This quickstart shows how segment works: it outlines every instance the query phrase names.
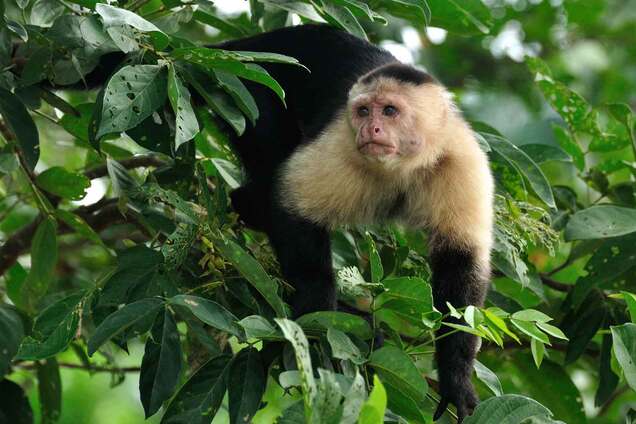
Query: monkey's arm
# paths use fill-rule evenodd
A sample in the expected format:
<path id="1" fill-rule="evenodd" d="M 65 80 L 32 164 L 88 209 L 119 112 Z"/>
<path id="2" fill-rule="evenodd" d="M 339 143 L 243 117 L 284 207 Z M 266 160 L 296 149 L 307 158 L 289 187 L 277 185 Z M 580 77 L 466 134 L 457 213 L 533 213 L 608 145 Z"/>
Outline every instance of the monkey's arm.
<path id="1" fill-rule="evenodd" d="M 427 194 L 426 202 L 429 206 L 430 213 L 428 221 L 431 232 L 429 261 L 432 269 L 433 294 L 436 308 L 445 315 L 449 310 L 447 302 L 457 308 L 469 305 L 482 305 L 487 290 L 490 274 L 490 251 L 492 243 L 493 209 L 493 183 L 486 155 L 479 148 L 472 138 L 472 133 L 468 130 L 461 133 L 464 142 L 458 143 L 456 151 L 439 163 L 426 187 Z M 471 382 L 473 363 L 477 350 L 477 337 L 461 332 L 447 335 L 451 328 L 443 325 L 436 335 L 439 340 L 436 344 L 436 356 L 439 376 L 441 400 L 434 419 L 441 416 L 449 402 L 455 404 L 460 421 L 472 412 L 478 400 Z M 445 322 L 455 322 L 454 318 L 448 318 Z"/>

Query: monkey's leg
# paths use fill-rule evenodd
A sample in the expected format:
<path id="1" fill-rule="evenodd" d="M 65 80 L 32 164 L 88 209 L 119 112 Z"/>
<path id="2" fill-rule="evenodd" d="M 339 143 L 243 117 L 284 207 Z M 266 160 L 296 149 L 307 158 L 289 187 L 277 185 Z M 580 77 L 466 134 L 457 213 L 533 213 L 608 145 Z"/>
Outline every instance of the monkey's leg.
<path id="1" fill-rule="evenodd" d="M 334 277 L 331 260 L 330 238 L 327 230 L 301 218 L 288 213 L 280 207 L 274 205 L 268 236 L 278 258 L 282 272 L 287 281 L 294 287 L 295 291 L 288 300 L 293 310 L 294 317 L 315 311 L 324 310 L 334 310 L 336 306 L 336 294 Z"/>
<path id="2" fill-rule="evenodd" d="M 467 416 L 471 414 L 478 401 L 471 379 L 473 364 L 478 348 L 477 340 L 475 336 L 462 332 L 446 335 L 452 328 L 444 326 L 435 334 L 437 338 L 445 336 L 436 342 L 436 358 L 439 378 L 441 399 L 434 417 L 435 421 L 441 416 L 450 402 L 456 406 L 459 423 Z M 455 307 L 463 307 L 469 305 L 482 305 L 487 288 L 486 272 L 480 268 L 473 252 L 460 248 L 454 247 L 449 243 L 435 243 L 430 256 L 430 261 L 433 273 L 433 290 L 435 306 L 441 313 L 448 313 L 447 301 Z M 459 322 L 451 317 L 446 322 Z"/>

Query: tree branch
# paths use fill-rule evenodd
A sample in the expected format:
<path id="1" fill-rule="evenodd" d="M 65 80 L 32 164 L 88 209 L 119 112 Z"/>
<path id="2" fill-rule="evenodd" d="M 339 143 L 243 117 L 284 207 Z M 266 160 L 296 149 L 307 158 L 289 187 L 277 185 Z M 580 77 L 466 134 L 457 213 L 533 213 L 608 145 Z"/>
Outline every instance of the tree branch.
<path id="1" fill-rule="evenodd" d="M 563 292 L 567 292 L 566 293 L 570 291 L 572 287 L 572 285 L 567 284 L 559 282 L 555 280 L 554 280 L 548 276 L 543 274 L 540 275 L 543 284 L 555 290 Z"/>
<path id="2" fill-rule="evenodd" d="M 61 368 L 84 370 L 91 372 L 98 372 L 121 373 L 131 373 L 140 372 L 140 367 L 115 367 L 95 366 L 93 365 L 89 366 L 81 364 L 65 363 L 58 363 L 58 366 Z M 14 366 L 24 369 L 31 370 L 37 368 L 37 364 L 33 363 L 27 363 L 23 364 L 14 364 Z"/>

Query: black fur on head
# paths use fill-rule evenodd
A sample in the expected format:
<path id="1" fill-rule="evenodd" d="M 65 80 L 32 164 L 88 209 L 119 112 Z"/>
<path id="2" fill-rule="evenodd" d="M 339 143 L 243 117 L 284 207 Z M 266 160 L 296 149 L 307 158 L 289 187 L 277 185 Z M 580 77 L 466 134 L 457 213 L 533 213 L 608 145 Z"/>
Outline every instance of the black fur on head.
<path id="1" fill-rule="evenodd" d="M 409 83 L 417 85 L 434 82 L 434 78 L 426 72 L 417 69 L 412 66 L 403 64 L 398 62 L 394 62 L 377 68 L 362 77 L 360 81 L 364 84 L 368 84 L 381 77 L 390 78 L 405 83 Z"/>

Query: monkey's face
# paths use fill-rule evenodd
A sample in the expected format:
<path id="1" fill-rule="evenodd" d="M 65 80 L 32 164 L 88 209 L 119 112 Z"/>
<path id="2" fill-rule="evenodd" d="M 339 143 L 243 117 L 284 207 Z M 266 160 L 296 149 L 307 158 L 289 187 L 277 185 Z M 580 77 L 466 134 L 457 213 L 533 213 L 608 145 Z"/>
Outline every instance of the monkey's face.
<path id="1" fill-rule="evenodd" d="M 408 97 L 393 90 L 381 90 L 376 88 L 358 93 L 350 99 L 348 114 L 352 128 L 355 133 L 355 141 L 357 150 L 366 157 L 383 161 L 393 161 L 415 156 L 422 148 L 423 142 L 422 137 L 418 133 L 417 117 Z"/>

